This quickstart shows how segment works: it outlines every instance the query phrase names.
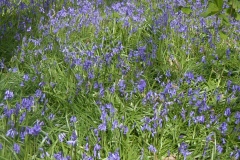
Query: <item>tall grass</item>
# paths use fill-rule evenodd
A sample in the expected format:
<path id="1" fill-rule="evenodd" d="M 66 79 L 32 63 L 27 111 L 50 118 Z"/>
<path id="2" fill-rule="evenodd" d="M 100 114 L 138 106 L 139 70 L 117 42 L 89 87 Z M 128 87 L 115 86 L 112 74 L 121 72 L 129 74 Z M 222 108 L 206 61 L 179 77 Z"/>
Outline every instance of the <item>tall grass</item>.
<path id="1" fill-rule="evenodd" d="M 206 9 L 207 4 L 199 1 L 186 2 L 149 0 L 133 1 L 89 1 L 85 0 L 63 1 L 49 1 L 39 1 L 30 2 L 24 1 L 18 5 L 12 1 L 1 2 L 1 8 L 6 9 L 1 15 L 1 45 L 0 52 L 2 56 L 0 78 L 0 109 L 1 113 L 0 124 L 0 159 L 15 159 L 19 160 L 38 159 L 107 159 L 111 160 L 120 159 L 164 159 L 168 158 L 181 159 L 239 159 L 240 153 L 239 143 L 240 119 L 240 88 L 239 77 L 240 73 L 239 34 L 239 23 L 231 18 L 231 26 L 223 28 L 228 37 L 222 37 L 218 31 L 219 22 L 216 23 L 216 17 L 201 18 L 200 14 Z M 192 8 L 192 12 L 188 15 L 179 10 L 179 6 L 184 6 Z"/>

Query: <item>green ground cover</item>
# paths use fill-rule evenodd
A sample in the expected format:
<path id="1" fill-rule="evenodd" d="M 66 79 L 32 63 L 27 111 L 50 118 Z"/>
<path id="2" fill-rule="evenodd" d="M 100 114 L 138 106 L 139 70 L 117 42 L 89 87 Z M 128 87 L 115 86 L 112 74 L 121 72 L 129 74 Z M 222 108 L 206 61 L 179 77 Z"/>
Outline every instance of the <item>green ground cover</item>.
<path id="1" fill-rule="evenodd" d="M 184 159 L 206 160 L 231 159 L 236 160 L 240 158 L 240 52 L 240 22 L 230 16 L 228 26 L 216 15 L 202 17 L 202 13 L 207 10 L 207 1 L 143 0 L 106 1 L 102 0 L 89 1 L 85 0 L 63 0 L 27 1 L 20 1 L 0 1 L 0 53 L 1 57 L 0 66 L 0 159 L 7 160 L 52 159 L 61 160 L 69 159 L 76 160 L 81 159 L 88 160 L 95 159 L 122 160 L 149 159 L 158 160 L 170 158 L 179 160 Z M 230 7 L 225 3 L 222 8 Z"/>

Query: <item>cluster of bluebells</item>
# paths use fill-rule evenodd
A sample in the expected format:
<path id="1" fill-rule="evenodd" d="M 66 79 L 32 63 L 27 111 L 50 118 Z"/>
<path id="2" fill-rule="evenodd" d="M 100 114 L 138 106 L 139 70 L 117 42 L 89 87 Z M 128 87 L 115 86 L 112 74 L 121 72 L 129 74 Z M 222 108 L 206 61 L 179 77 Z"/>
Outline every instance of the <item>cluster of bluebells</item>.
<path id="1" fill-rule="evenodd" d="M 35 139 L 45 134 L 46 124 L 57 121 L 57 114 L 49 113 L 48 107 L 55 103 L 51 101 L 49 91 L 56 93 L 58 82 L 48 82 L 48 75 L 44 75 L 45 71 L 43 65 L 48 62 L 48 52 L 52 54 L 55 47 L 52 42 L 44 43 L 45 38 L 55 35 L 55 41 L 59 45 L 57 49 L 64 62 L 64 68 L 68 68 L 75 76 L 73 88 L 75 95 L 92 95 L 100 111 L 99 122 L 97 122 L 96 128 L 92 128 L 95 144 L 90 148 L 90 140 L 86 137 L 86 143 L 82 155 L 82 159 L 103 159 L 104 142 L 101 137 L 102 133 L 117 132 L 126 137 L 131 134 L 128 121 L 123 117 L 119 118 L 119 111 L 113 103 L 106 102 L 109 95 L 119 95 L 120 100 L 124 102 L 134 102 L 134 97 L 138 97 L 142 101 L 141 105 L 146 108 L 150 106 L 151 112 L 139 122 L 142 134 L 150 134 L 153 141 L 158 138 L 159 131 L 163 129 L 164 125 L 177 120 L 183 123 L 187 122 L 189 128 L 196 126 L 214 130 L 219 133 L 221 140 L 216 147 L 219 154 L 224 152 L 225 139 L 233 125 L 235 135 L 239 135 L 240 112 L 232 109 L 237 104 L 236 100 L 240 93 L 240 86 L 230 80 L 226 82 L 225 91 L 212 92 L 202 88 L 207 83 L 203 75 L 198 75 L 191 71 L 187 71 L 180 79 L 173 80 L 173 72 L 169 68 L 161 77 L 147 77 L 146 70 L 152 69 L 153 65 L 157 60 L 156 52 L 162 48 L 150 38 L 146 38 L 146 42 L 139 42 L 138 46 L 131 49 L 125 46 L 124 40 L 113 40 L 111 29 L 103 25 L 109 19 L 114 19 L 130 36 L 139 31 L 147 20 L 147 6 L 151 11 L 153 23 L 149 25 L 155 37 L 160 41 L 171 37 L 167 34 L 168 27 L 179 35 L 182 39 L 187 41 L 189 45 L 180 46 L 187 54 L 191 54 L 191 47 L 196 46 L 200 48 L 199 53 L 203 53 L 202 43 L 206 41 L 211 48 L 215 49 L 214 38 L 207 24 L 208 19 L 200 18 L 200 14 L 207 5 L 206 1 L 189 1 L 188 5 L 185 1 L 179 1 L 171 0 L 167 3 L 155 5 L 155 9 L 149 1 L 149 6 L 137 5 L 131 1 L 126 1 L 114 3 L 109 7 L 104 8 L 106 17 L 102 16 L 101 10 L 96 7 L 104 3 L 100 0 L 94 2 L 83 0 L 69 1 L 76 6 L 72 7 L 63 6 L 58 12 L 48 6 L 55 1 L 47 0 L 43 5 L 37 4 L 33 1 L 28 5 L 20 1 L 20 11 L 36 5 L 40 5 L 39 12 L 47 15 L 40 17 L 38 29 L 41 34 L 40 38 L 22 36 L 16 32 L 15 40 L 22 40 L 22 45 L 15 50 L 20 54 L 21 65 L 33 60 L 38 62 L 40 57 L 40 62 L 29 66 L 36 75 L 33 76 L 25 72 L 22 77 L 22 82 L 18 85 L 24 90 L 31 84 L 38 87 L 33 94 L 19 98 L 17 94 L 11 89 L 6 89 L 0 107 L 3 112 L 0 119 L 6 119 L 7 123 L 5 136 L 13 140 L 19 139 L 22 143 L 13 143 L 12 149 L 17 155 L 22 151 L 21 147 L 29 135 Z M 69 147 L 76 150 L 81 142 L 78 133 L 78 118 L 73 115 L 70 119 L 70 133 L 60 132 L 57 137 L 63 147 L 65 143 Z M 72 42 L 71 36 L 84 32 L 87 27 L 94 28 L 93 36 L 97 39 L 101 39 L 101 43 L 88 41 L 85 47 L 80 41 Z M 69 160 L 73 158 L 60 151 L 54 151 L 55 154 L 51 155 L 44 148 L 39 148 L 41 158 L 52 157 L 58 160 Z M 30 25 L 32 20 L 23 16 L 19 22 L 19 28 L 29 33 L 33 29 Z M 187 7 L 190 3 L 196 17 L 194 21 L 181 11 L 175 12 L 176 7 Z M 185 159 L 193 153 L 188 150 L 188 143 L 182 142 L 179 146 L 178 151 Z M 47 120 L 41 117 L 32 123 L 28 121 L 27 116 L 34 114 L 36 110 L 41 110 L 41 116 L 48 116 Z M 120 160 L 120 150 L 118 149 L 113 152 L 109 152 L 105 157 L 110 160 Z M 240 154 L 240 149 L 235 147 L 229 156 L 239 160 Z M 214 109 L 219 105 L 223 106 L 224 100 L 228 106 L 222 113 L 215 113 Z M 5 34 L 7 29 L 12 27 L 11 22 L 2 26 L 0 40 Z M 148 145 L 149 154 L 155 154 L 159 152 L 158 146 Z M 206 146 L 204 150 L 204 156 L 210 143 L 212 134 L 206 137 Z M 11 9 L 12 4 L 7 1 L 0 1 L 0 7 L 7 6 Z M 201 59 L 202 65 L 208 64 L 209 56 L 203 55 Z M 228 60 L 233 56 L 231 49 L 227 49 L 225 55 Z M 51 140 L 47 134 L 43 140 L 44 144 L 51 145 Z M 219 53 L 213 53 L 214 62 L 219 62 Z M 19 73 L 17 68 L 10 68 L 9 73 Z M 202 35 L 197 38 L 190 35 L 189 31 Z M 218 28 L 219 24 L 213 21 L 214 28 Z M 1 61 L 0 63 L 1 70 L 6 67 Z M 171 62 L 176 62 L 175 58 L 171 55 Z M 67 101 L 71 104 L 71 96 Z M 0 142 L 0 150 L 4 147 Z M 12 106 L 15 100 L 19 102 Z M 216 97 L 215 101 L 210 97 Z M 57 36 L 62 34 L 66 37 Z M 233 24 L 236 28 L 238 24 Z M 102 35 L 103 30 L 106 35 Z M 227 98 L 223 98 L 224 93 Z M 21 125 L 18 129 L 17 124 Z"/>

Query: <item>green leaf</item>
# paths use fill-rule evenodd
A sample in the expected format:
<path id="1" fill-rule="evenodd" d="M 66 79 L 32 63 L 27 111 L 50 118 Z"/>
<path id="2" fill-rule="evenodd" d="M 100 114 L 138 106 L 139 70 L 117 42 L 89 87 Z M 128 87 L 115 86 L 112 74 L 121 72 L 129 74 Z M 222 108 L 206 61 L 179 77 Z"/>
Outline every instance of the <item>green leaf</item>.
<path id="1" fill-rule="evenodd" d="M 232 8 L 236 10 L 239 10 L 240 8 L 240 1 L 238 0 L 229 0 L 230 9 L 231 8 Z"/>
<path id="2" fill-rule="evenodd" d="M 219 17 L 220 18 L 222 19 L 222 23 L 225 25 L 230 25 L 230 24 L 229 20 L 225 14 L 220 14 Z"/>
<path id="3" fill-rule="evenodd" d="M 222 40 L 226 40 L 228 37 L 224 32 L 220 31 L 219 33 L 220 37 Z"/>
<path id="4" fill-rule="evenodd" d="M 234 18 L 239 21 L 240 21 L 240 14 L 236 14 L 238 15 Z"/>
<path id="5" fill-rule="evenodd" d="M 228 8 L 226 12 L 232 17 L 233 17 L 237 20 L 239 20 L 239 16 L 240 14 L 238 12 L 237 13 L 235 9 L 230 7 L 231 8 Z"/>
<path id="6" fill-rule="evenodd" d="M 193 11 L 189 8 L 191 7 L 183 7 L 182 6 L 181 11 L 186 14 L 189 14 Z"/>
<path id="7" fill-rule="evenodd" d="M 214 15 L 220 12 L 222 10 L 220 9 L 219 9 L 217 5 L 214 3 L 210 2 L 206 12 L 202 13 L 201 16 L 204 17 L 208 17 L 212 15 Z"/>
<path id="8" fill-rule="evenodd" d="M 219 9 L 222 9 L 223 5 L 223 0 L 214 0 L 214 1 L 216 5 Z"/>

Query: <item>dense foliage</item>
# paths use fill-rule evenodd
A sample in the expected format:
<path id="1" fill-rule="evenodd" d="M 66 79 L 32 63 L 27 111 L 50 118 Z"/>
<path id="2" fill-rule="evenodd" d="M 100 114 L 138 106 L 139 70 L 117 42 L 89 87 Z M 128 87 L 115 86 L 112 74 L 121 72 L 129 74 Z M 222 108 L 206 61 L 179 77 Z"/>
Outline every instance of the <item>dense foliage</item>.
<path id="1" fill-rule="evenodd" d="M 240 159 L 240 35 L 239 9 L 240 3 L 236 0 L 130 0 L 116 1 L 92 0 L 23 0 L 18 2 L 6 0 L 0 0 L 0 53 L 1 57 L 0 66 L 0 159 L 12 160 L 47 159 L 66 160 L 70 159 L 77 160 L 106 159 L 110 160 L 159 159 L 231 159 L 235 160 Z"/>

